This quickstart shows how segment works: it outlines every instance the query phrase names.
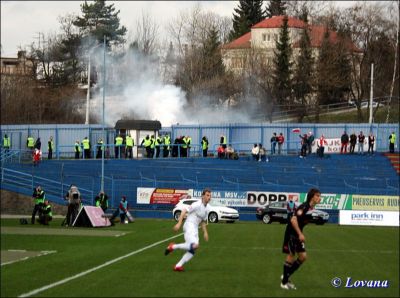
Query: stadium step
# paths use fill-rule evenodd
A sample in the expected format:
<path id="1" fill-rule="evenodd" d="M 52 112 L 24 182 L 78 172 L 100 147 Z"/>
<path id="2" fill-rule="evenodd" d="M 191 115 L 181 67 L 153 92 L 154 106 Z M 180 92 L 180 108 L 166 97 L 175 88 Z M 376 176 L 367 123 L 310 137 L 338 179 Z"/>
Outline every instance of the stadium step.
<path id="1" fill-rule="evenodd" d="M 385 153 L 385 155 L 390 161 L 392 165 L 396 171 L 399 176 L 400 174 L 400 154 L 398 153 Z"/>

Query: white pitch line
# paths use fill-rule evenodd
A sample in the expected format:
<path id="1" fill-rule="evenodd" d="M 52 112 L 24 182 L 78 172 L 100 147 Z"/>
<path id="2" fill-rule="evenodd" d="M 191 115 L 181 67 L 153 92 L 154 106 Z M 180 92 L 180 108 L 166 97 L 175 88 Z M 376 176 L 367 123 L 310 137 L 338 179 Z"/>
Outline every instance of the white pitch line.
<path id="1" fill-rule="evenodd" d="M 18 297 L 27 297 L 35 295 L 46 290 L 65 283 L 88 274 L 95 271 L 112 264 L 119 261 L 136 254 L 165 242 L 183 235 L 183 233 L 179 234 L 157 242 L 122 256 L 106 262 L 100 265 L 80 273 L 51 284 L 42 287 L 34 290 L 30 292 L 19 295 Z"/>

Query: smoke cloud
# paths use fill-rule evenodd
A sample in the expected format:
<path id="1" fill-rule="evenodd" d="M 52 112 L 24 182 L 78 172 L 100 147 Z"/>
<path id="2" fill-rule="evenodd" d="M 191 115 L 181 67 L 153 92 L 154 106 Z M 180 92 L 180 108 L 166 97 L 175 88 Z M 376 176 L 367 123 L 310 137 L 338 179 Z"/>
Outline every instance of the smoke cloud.
<path id="1" fill-rule="evenodd" d="M 145 56 L 135 51 L 129 50 L 123 57 L 106 58 L 105 122 L 107 126 L 114 126 L 117 121 L 121 119 L 150 120 L 159 120 L 164 128 L 177 124 L 210 124 L 233 123 L 249 123 L 251 118 L 246 111 L 232 112 L 230 108 L 222 103 L 217 106 L 210 103 L 216 100 L 206 96 L 195 100 L 196 108 L 188 108 L 185 91 L 176 86 L 162 83 L 162 67 L 157 59 Z M 94 92 L 91 101 L 91 116 L 96 118 L 100 124 L 102 119 L 102 102 L 103 96 L 102 81 L 102 69 L 103 61 L 102 50 L 98 50 L 98 54 L 94 55 L 98 74 L 97 88 L 93 88 Z"/>

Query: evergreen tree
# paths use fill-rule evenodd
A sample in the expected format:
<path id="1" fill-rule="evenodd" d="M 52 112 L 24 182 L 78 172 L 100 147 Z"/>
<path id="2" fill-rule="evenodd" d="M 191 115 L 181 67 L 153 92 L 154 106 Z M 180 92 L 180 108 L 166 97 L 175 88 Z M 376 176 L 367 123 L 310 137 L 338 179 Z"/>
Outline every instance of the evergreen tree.
<path id="1" fill-rule="evenodd" d="M 125 42 L 124 37 L 126 33 L 127 29 L 123 26 L 120 27 L 120 21 L 118 15 L 120 12 L 119 10 L 115 12 L 114 4 L 108 5 L 105 4 L 105 0 L 95 0 L 93 4 L 88 4 L 85 0 L 85 4 L 81 4 L 82 17 L 78 16 L 74 22 L 74 25 L 78 27 L 82 30 L 85 37 L 94 37 L 97 43 L 103 43 L 103 36 L 106 36 L 106 43 L 108 47 L 113 44 L 120 44 Z"/>
<path id="2" fill-rule="evenodd" d="M 291 61 L 292 51 L 289 38 L 288 19 L 286 15 L 283 20 L 283 23 L 280 31 L 279 38 L 276 42 L 276 50 L 274 53 L 275 55 L 273 63 L 274 63 L 273 80 L 273 92 L 279 104 L 289 104 L 291 96 L 291 71 L 292 65 Z"/>
<path id="3" fill-rule="evenodd" d="M 203 62 L 204 77 L 207 78 L 213 77 L 217 75 L 222 75 L 224 72 L 224 68 L 222 60 L 221 52 L 219 48 L 220 47 L 219 34 L 218 30 L 214 26 L 209 30 L 207 38 L 203 47 L 203 54 L 204 60 L 203 58 L 204 64 Z"/>
<path id="4" fill-rule="evenodd" d="M 279 0 L 270 0 L 269 3 L 266 8 L 266 17 L 269 18 L 273 17 L 274 16 L 286 15 L 286 5 L 285 1 Z"/>
<path id="5" fill-rule="evenodd" d="M 303 118 L 306 114 L 307 108 L 307 98 L 313 90 L 313 68 L 314 60 L 312 55 L 311 40 L 310 42 L 309 29 L 307 25 L 303 30 L 300 40 L 300 52 L 299 56 L 297 60 L 297 66 L 294 74 L 293 83 L 293 87 L 294 95 L 296 103 L 299 107 L 298 109 L 299 113 L 299 122 L 301 122 Z"/>
<path id="6" fill-rule="evenodd" d="M 265 14 L 262 8 L 263 1 L 257 0 L 240 0 L 238 8 L 234 9 L 235 13 L 233 15 L 233 29 L 230 33 L 229 39 L 233 40 L 243 35 L 251 30 L 251 26 L 261 21 L 265 18 Z"/>

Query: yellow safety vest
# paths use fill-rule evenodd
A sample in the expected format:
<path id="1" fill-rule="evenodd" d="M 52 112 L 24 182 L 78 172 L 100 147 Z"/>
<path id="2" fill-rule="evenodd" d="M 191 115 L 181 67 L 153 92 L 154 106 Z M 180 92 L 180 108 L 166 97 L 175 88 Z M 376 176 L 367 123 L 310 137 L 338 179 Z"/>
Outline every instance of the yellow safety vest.
<path id="1" fill-rule="evenodd" d="M 123 138 L 119 136 L 115 138 L 115 145 L 117 146 L 121 146 L 123 142 Z"/>
<path id="2" fill-rule="evenodd" d="M 87 139 L 83 139 L 82 141 L 83 149 L 90 149 L 90 141 Z"/>
<path id="3" fill-rule="evenodd" d="M 28 148 L 33 148 L 34 146 L 34 141 L 33 137 L 28 137 L 27 142 L 28 140 L 28 145 L 27 143 Z"/>
<path id="4" fill-rule="evenodd" d="M 134 143 L 133 138 L 129 136 L 127 136 L 126 139 L 126 147 L 133 147 Z"/>
<path id="5" fill-rule="evenodd" d="M 8 137 L 6 138 L 5 136 L 3 139 L 3 147 L 5 148 L 9 148 L 10 146 L 10 138 Z"/>

